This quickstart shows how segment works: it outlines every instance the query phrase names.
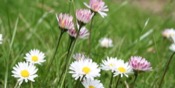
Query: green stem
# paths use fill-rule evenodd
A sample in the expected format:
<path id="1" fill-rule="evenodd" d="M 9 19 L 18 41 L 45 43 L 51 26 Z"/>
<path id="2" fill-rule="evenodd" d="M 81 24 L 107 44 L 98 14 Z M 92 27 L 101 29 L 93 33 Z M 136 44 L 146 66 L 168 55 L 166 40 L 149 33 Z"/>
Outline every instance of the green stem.
<path id="1" fill-rule="evenodd" d="M 116 87 L 114 88 L 117 88 L 121 77 L 120 78 L 120 74 L 119 76 L 116 84 Z"/>
<path id="2" fill-rule="evenodd" d="M 172 59 L 175 53 L 174 51 L 167 63 L 165 67 L 165 69 L 160 81 L 159 86 L 158 88 L 161 88 L 163 83 L 163 81 L 167 71 L 168 71 L 169 66 Z"/>
<path id="3" fill-rule="evenodd" d="M 80 30 L 82 27 L 82 26 L 81 24 L 77 33 L 77 35 L 72 46 L 72 51 L 70 52 L 70 56 L 71 56 L 75 49 L 75 48 L 79 34 Z M 64 81 L 67 74 L 68 68 L 69 65 L 71 61 L 70 57 L 69 56 L 68 63 L 66 66 L 65 73 L 63 76 L 63 80 L 62 80 L 60 88 L 63 88 Z"/>
<path id="4" fill-rule="evenodd" d="M 91 50 L 91 43 L 92 31 L 93 19 L 94 21 L 95 13 L 94 16 L 92 18 L 90 23 L 89 36 L 88 42 L 89 46 L 88 55 L 90 54 Z"/>
<path id="5" fill-rule="evenodd" d="M 111 76 L 110 83 L 109 84 L 109 88 L 112 88 L 113 77 L 114 73 L 112 71 Z"/>
<path id="6" fill-rule="evenodd" d="M 137 78 L 138 78 L 138 72 L 136 71 L 135 70 L 134 75 L 135 76 L 134 81 L 132 87 L 133 88 L 134 88 L 135 83 Z"/>
<path id="7" fill-rule="evenodd" d="M 63 35 L 65 31 L 61 30 L 60 35 L 58 38 L 56 46 L 53 57 L 51 58 L 51 62 L 48 66 L 47 69 L 50 69 L 50 67 L 53 62 L 53 60 L 54 60 L 57 53 L 58 49 L 62 36 Z"/>
<path id="8" fill-rule="evenodd" d="M 67 51 L 68 51 L 65 61 L 66 60 L 68 60 L 71 49 L 71 47 L 74 41 L 75 40 L 70 38 L 70 41 L 69 46 Z M 59 78 L 58 84 L 59 84 L 64 73 L 64 71 L 62 71 L 62 72 Z M 63 70 L 66 69 L 67 67 L 68 62 L 66 61 L 65 65 L 63 66 Z"/>
<path id="9" fill-rule="evenodd" d="M 75 84 L 75 87 L 73 88 L 78 88 L 78 87 L 80 83 L 80 77 L 79 77 Z"/>
<path id="10" fill-rule="evenodd" d="M 20 81 L 17 81 L 14 87 L 14 88 L 18 88 L 19 82 Z"/>

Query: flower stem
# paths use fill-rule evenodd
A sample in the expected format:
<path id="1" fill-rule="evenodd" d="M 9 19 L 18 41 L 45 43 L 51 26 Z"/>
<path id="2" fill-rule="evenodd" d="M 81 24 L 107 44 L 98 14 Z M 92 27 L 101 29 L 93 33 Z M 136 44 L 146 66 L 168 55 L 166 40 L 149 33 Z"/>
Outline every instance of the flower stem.
<path id="1" fill-rule="evenodd" d="M 172 59 L 175 53 L 174 51 L 173 53 L 169 59 L 165 67 L 165 69 L 162 76 L 160 81 L 159 86 L 158 88 L 161 88 L 162 86 L 163 81 L 167 71 L 168 71 L 169 66 Z"/>
<path id="2" fill-rule="evenodd" d="M 132 84 L 132 88 L 134 88 L 135 83 L 137 78 L 138 78 L 138 72 L 136 71 L 135 70 L 134 75 L 135 77 L 133 83 Z"/>
<path id="3" fill-rule="evenodd" d="M 53 62 L 53 60 L 54 60 L 57 53 L 58 47 L 60 43 L 62 36 L 63 35 L 65 31 L 61 30 L 60 35 L 58 38 L 55 50 L 52 58 L 51 57 L 51 61 L 47 68 L 48 69 L 50 69 L 50 67 Z"/>
<path id="4" fill-rule="evenodd" d="M 62 88 L 64 83 L 65 78 L 67 74 L 68 66 L 70 64 L 71 60 L 70 56 L 72 55 L 73 51 L 74 52 L 77 41 L 79 34 L 80 31 L 82 27 L 82 25 L 80 25 L 79 30 L 78 29 L 77 35 L 72 46 L 72 52 L 71 50 L 70 55 L 68 58 L 68 64 L 66 66 L 65 70 L 65 74 L 63 76 L 63 80 L 62 80 L 60 88 Z"/>
<path id="5" fill-rule="evenodd" d="M 88 55 L 90 54 L 91 50 L 91 43 L 92 31 L 93 19 L 94 21 L 95 13 L 91 20 L 90 25 L 89 33 L 90 31 L 89 36 L 88 42 L 89 46 Z"/>
<path id="6" fill-rule="evenodd" d="M 68 51 L 65 61 L 66 60 L 69 58 L 70 50 L 71 52 L 71 47 L 74 41 L 75 40 L 70 38 L 70 41 L 69 46 L 67 51 Z M 59 84 L 64 73 L 64 71 L 62 71 L 62 72 L 59 78 L 58 84 Z M 67 60 L 64 66 L 63 65 L 63 70 L 66 69 L 66 67 L 68 63 Z"/>
<path id="7" fill-rule="evenodd" d="M 20 81 L 17 81 L 14 87 L 14 88 L 18 88 L 19 82 Z"/>
<path id="8" fill-rule="evenodd" d="M 114 73 L 112 71 L 111 76 L 110 83 L 109 84 L 109 88 L 112 88 L 113 77 Z"/>
<path id="9" fill-rule="evenodd" d="M 116 86 L 115 88 L 117 88 L 121 77 L 119 76 L 117 81 Z"/>

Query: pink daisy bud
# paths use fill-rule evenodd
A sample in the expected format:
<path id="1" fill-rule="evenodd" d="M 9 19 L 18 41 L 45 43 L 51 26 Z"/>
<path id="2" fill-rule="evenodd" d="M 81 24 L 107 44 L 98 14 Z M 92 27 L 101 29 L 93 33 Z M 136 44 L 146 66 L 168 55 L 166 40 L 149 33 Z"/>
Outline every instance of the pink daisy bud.
<path id="1" fill-rule="evenodd" d="M 151 71 L 152 69 L 150 62 L 149 63 L 146 59 L 139 56 L 132 56 L 130 59 L 129 63 L 133 69 L 133 70 L 138 71 Z"/>
<path id="2" fill-rule="evenodd" d="M 65 30 L 74 29 L 73 17 L 71 15 L 67 14 L 66 14 L 60 13 L 62 14 L 56 15 L 56 16 L 58 23 L 59 27 L 62 29 L 67 29 Z"/>
<path id="3" fill-rule="evenodd" d="M 86 39 L 89 35 L 89 34 L 88 30 L 84 27 L 83 26 L 80 30 L 79 34 L 79 38 L 84 39 Z M 77 34 L 77 31 L 75 29 L 72 29 L 68 30 L 68 33 L 71 37 L 76 38 Z"/>
<path id="4" fill-rule="evenodd" d="M 80 9 L 76 11 L 76 17 L 78 21 L 84 23 L 85 24 L 89 22 L 93 16 L 94 14 L 90 12 L 92 11 L 85 9 Z"/>
<path id="5" fill-rule="evenodd" d="M 94 12 L 98 12 L 102 17 L 104 17 L 108 15 L 104 12 L 110 11 L 109 10 L 105 4 L 106 3 L 101 0 L 90 0 L 89 5 L 85 3 L 84 2 L 85 6 L 86 6 Z"/>

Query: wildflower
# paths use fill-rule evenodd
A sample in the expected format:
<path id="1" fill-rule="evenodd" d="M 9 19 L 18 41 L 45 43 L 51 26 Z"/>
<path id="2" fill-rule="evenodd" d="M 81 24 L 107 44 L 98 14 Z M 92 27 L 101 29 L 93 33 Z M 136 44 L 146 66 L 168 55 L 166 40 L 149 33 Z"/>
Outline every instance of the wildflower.
<path id="1" fill-rule="evenodd" d="M 105 4 L 106 3 L 101 0 L 90 0 L 89 5 L 86 3 L 84 3 L 86 7 L 87 7 L 93 11 L 93 12 L 97 12 L 98 13 L 104 18 L 106 16 L 107 16 L 106 12 L 109 11 L 109 10 Z"/>
<path id="2" fill-rule="evenodd" d="M 100 69 L 99 69 L 97 64 L 94 62 L 91 61 L 93 60 L 85 60 L 87 59 L 83 60 L 75 61 L 70 65 L 69 69 L 72 70 L 68 73 L 71 73 L 73 78 L 75 78 L 76 81 L 78 78 L 82 79 L 83 78 L 92 79 L 93 81 L 94 77 L 96 77 L 100 76 L 99 71 L 100 73 Z"/>
<path id="3" fill-rule="evenodd" d="M 98 80 L 85 79 L 85 81 L 84 79 L 82 83 L 85 88 L 104 88 L 103 84 Z"/>
<path id="4" fill-rule="evenodd" d="M 93 16 L 95 14 L 91 13 L 91 11 L 87 9 L 80 9 L 76 11 L 76 17 L 79 22 L 80 23 L 85 24 L 89 22 Z"/>
<path id="5" fill-rule="evenodd" d="M 112 39 L 108 38 L 104 37 L 106 38 L 103 38 L 99 40 L 101 47 L 103 47 L 108 48 L 113 46 L 112 41 Z"/>
<path id="6" fill-rule="evenodd" d="M 13 72 L 12 70 L 13 75 L 12 76 L 18 79 L 19 85 L 21 85 L 23 81 L 27 82 L 30 81 L 34 82 L 35 81 L 34 78 L 36 78 L 38 75 L 36 73 L 38 69 L 32 64 L 27 62 L 20 62 L 16 65 L 15 66 L 14 68 L 13 66 Z"/>
<path id="7" fill-rule="evenodd" d="M 152 68 L 150 62 L 149 63 L 146 59 L 139 56 L 132 56 L 130 59 L 129 63 L 133 70 L 138 71 L 136 72 L 140 71 L 138 72 L 143 71 L 148 71 L 152 70 Z"/>
<path id="8" fill-rule="evenodd" d="M 73 17 L 71 15 L 67 14 L 60 13 L 62 14 L 56 15 L 56 16 L 58 23 L 59 27 L 64 30 L 74 29 Z"/>
<path id="9" fill-rule="evenodd" d="M 0 34 L 0 44 L 2 44 L 2 39 L 3 41 L 2 37 L 2 34 Z"/>
<path id="10" fill-rule="evenodd" d="M 112 72 L 117 68 L 115 68 L 118 60 L 116 59 L 118 58 L 108 57 L 107 56 L 107 60 L 103 60 L 101 66 L 102 69 L 105 70 L 111 70 Z"/>
<path id="11" fill-rule="evenodd" d="M 85 39 L 89 36 L 89 34 L 88 30 L 84 27 L 83 26 L 80 30 L 78 38 Z M 76 38 L 77 36 L 77 31 L 75 29 L 72 29 L 68 30 L 68 33 L 71 37 Z"/>
<path id="12" fill-rule="evenodd" d="M 73 58 L 77 61 L 81 60 L 85 60 L 87 58 L 84 54 L 80 53 L 77 53 L 73 55 Z"/>
<path id="13" fill-rule="evenodd" d="M 171 28 L 169 29 L 165 29 L 162 33 L 163 36 L 167 38 L 170 38 L 171 36 L 175 36 L 175 29 Z"/>
<path id="14" fill-rule="evenodd" d="M 24 58 L 27 60 L 25 61 L 27 61 L 34 64 L 40 64 L 46 61 L 44 60 L 45 56 L 44 53 L 36 49 L 32 49 L 34 50 L 29 51 L 29 54 L 28 52 Z"/>
<path id="15" fill-rule="evenodd" d="M 125 64 L 123 60 L 118 60 L 116 66 L 116 68 L 114 72 L 114 76 L 121 75 L 122 78 L 124 74 L 127 78 L 129 74 L 133 73 L 132 68 L 129 64 L 129 63 L 126 62 Z"/>

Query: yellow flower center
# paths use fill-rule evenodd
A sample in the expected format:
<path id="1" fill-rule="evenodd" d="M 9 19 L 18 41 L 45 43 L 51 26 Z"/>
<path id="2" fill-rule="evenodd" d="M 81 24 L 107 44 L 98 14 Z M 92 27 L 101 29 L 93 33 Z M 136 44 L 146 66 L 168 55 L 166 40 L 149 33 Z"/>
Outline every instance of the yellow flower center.
<path id="1" fill-rule="evenodd" d="M 24 77 L 29 77 L 30 74 L 29 74 L 28 70 L 22 70 L 21 72 L 21 76 Z"/>
<path id="2" fill-rule="evenodd" d="M 90 68 L 85 66 L 82 70 L 85 74 L 87 74 L 92 70 Z"/>
<path id="3" fill-rule="evenodd" d="M 94 86 L 90 85 L 89 88 L 96 88 Z"/>
<path id="4" fill-rule="evenodd" d="M 61 27 L 63 27 L 64 29 L 65 25 L 65 20 L 62 20 L 61 23 Z"/>
<path id="5" fill-rule="evenodd" d="M 111 63 L 111 64 L 108 65 L 111 67 L 115 66 L 115 65 Z"/>
<path id="6" fill-rule="evenodd" d="M 126 72 L 126 69 L 123 67 L 119 67 L 118 70 L 119 72 L 124 73 Z"/>
<path id="7" fill-rule="evenodd" d="M 37 62 L 38 61 L 38 57 L 36 56 L 32 56 L 32 61 Z"/>

